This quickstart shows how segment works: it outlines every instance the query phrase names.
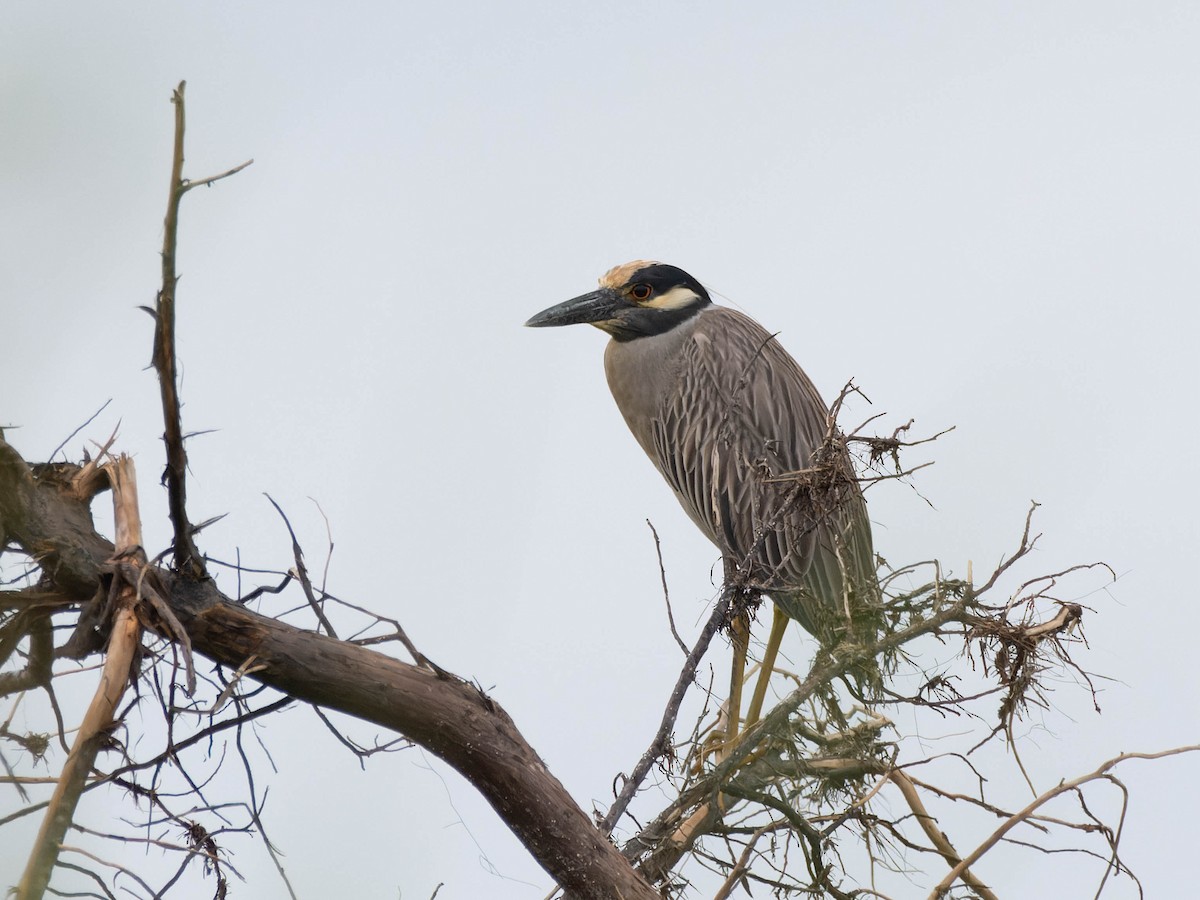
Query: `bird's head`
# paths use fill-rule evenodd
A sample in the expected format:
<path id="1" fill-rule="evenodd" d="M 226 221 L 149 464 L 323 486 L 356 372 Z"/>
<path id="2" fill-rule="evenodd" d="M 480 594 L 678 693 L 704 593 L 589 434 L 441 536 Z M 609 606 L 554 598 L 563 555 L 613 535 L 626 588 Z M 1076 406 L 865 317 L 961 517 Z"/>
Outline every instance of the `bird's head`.
<path id="1" fill-rule="evenodd" d="M 712 303 L 708 293 L 692 276 L 677 267 L 652 261 L 638 260 L 612 268 L 599 281 L 599 289 L 546 309 L 529 319 L 525 324 L 531 327 L 544 327 L 586 323 L 602 329 L 619 341 L 666 332 Z"/>

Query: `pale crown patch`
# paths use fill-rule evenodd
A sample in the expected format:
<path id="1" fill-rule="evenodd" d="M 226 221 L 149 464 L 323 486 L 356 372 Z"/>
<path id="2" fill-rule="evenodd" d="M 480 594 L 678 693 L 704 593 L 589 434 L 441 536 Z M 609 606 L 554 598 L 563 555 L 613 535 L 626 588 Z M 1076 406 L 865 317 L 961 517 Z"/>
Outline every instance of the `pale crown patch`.
<path id="1" fill-rule="evenodd" d="M 614 267 L 604 274 L 599 280 L 600 286 L 604 288 L 617 289 L 623 287 L 636 272 L 644 268 L 659 264 L 655 261 L 641 260 L 636 260 Z"/>

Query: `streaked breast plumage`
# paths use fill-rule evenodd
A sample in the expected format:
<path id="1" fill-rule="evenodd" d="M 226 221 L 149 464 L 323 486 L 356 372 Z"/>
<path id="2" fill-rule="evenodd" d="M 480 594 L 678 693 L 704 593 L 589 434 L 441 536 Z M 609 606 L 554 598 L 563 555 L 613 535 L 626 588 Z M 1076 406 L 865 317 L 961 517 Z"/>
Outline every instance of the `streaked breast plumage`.
<path id="1" fill-rule="evenodd" d="M 612 269 L 601 278 L 599 289 L 540 312 L 526 323 L 534 327 L 589 323 L 612 335 L 603 360 L 611 393 L 635 438 L 673 490 L 686 512 L 750 586 L 767 592 L 785 612 L 828 645 L 839 639 L 859 612 L 875 603 L 874 554 L 865 506 L 843 443 L 832 442 L 828 408 L 807 376 L 771 333 L 738 311 L 713 304 L 706 289 L 683 269 L 640 259 Z M 843 478 L 804 480 L 817 462 L 842 470 Z"/>

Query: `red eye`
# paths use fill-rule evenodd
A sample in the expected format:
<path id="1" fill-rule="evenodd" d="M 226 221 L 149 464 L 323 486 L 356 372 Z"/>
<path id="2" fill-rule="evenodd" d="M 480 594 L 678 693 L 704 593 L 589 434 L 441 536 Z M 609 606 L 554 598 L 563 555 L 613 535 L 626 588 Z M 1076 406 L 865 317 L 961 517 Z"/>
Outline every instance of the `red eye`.
<path id="1" fill-rule="evenodd" d="M 635 284 L 630 290 L 630 294 L 634 300 L 641 302 L 649 299 L 652 293 L 651 287 L 646 284 Z"/>

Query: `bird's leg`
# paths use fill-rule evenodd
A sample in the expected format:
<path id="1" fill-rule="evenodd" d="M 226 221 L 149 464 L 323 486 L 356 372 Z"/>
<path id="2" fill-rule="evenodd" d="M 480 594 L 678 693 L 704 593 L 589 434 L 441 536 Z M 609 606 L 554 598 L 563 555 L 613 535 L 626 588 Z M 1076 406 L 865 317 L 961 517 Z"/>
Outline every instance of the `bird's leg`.
<path id="1" fill-rule="evenodd" d="M 761 664 L 759 676 L 744 725 L 748 729 L 757 722 L 761 714 L 767 688 L 787 625 L 790 620 L 787 616 L 777 605 L 773 605 L 773 623 Z"/>
<path id="2" fill-rule="evenodd" d="M 733 649 L 733 659 L 727 715 L 727 727 L 722 758 L 732 748 L 738 735 L 740 721 L 741 701 L 750 633 L 750 618 L 748 612 L 744 611 L 737 614 L 730 625 L 730 636 Z"/>

